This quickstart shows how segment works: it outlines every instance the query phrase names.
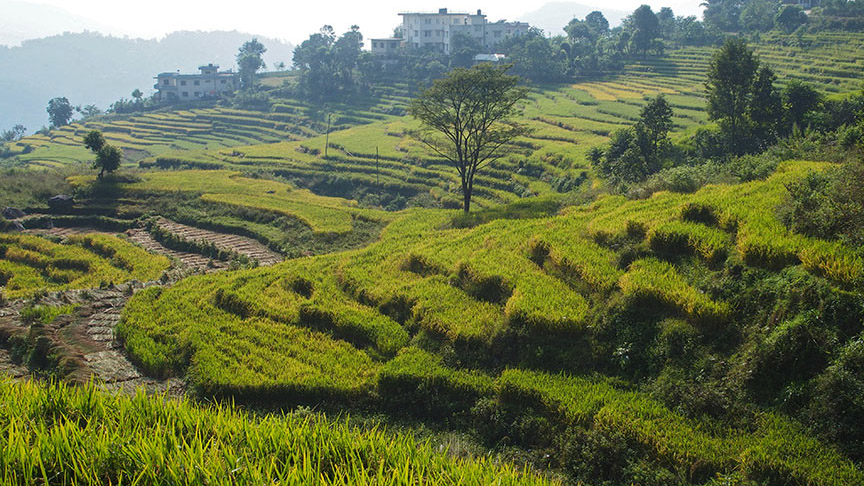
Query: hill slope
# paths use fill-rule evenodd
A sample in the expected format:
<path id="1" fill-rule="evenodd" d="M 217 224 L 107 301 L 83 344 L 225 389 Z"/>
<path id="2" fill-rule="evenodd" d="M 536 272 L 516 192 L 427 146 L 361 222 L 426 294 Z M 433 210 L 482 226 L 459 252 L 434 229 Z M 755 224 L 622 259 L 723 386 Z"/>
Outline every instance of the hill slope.
<path id="1" fill-rule="evenodd" d="M 157 73 L 169 71 L 197 72 L 198 65 L 214 62 L 226 70 L 235 66 L 235 54 L 242 43 L 251 39 L 253 34 L 234 32 L 174 32 L 161 39 L 135 39 L 106 36 L 94 32 L 70 33 L 26 41 L 15 47 L 0 46 L 0 65 L 9 67 L 0 71 L 0 129 L 7 129 L 17 123 L 23 124 L 32 132 L 49 123 L 45 109 L 50 98 L 67 97 L 73 105 L 96 105 L 103 110 L 119 98 L 129 98 L 132 90 L 139 89 L 146 94 L 152 92 L 153 78 Z M 293 54 L 293 46 L 274 39 L 260 37 L 260 41 L 269 49 L 264 58 L 270 65 L 282 61 L 289 65 Z"/>

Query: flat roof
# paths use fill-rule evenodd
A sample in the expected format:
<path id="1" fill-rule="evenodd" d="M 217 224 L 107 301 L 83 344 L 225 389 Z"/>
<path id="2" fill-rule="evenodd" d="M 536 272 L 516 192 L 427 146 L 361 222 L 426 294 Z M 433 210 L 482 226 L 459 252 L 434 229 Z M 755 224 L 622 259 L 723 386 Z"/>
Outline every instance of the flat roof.
<path id="1" fill-rule="evenodd" d="M 397 15 L 454 15 L 471 16 L 475 16 L 479 15 L 475 13 L 457 12 L 451 12 L 401 12 Z M 484 14 L 480 14 L 480 16 L 487 16 Z"/>

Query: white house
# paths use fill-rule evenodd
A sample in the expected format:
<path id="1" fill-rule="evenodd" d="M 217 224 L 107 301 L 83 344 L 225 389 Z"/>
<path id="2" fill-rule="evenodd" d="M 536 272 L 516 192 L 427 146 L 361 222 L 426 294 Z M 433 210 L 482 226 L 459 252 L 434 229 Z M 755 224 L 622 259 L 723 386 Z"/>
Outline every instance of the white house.
<path id="1" fill-rule="evenodd" d="M 219 65 L 210 64 L 199 67 L 200 74 L 181 74 L 177 72 L 160 73 L 155 77 L 157 81 L 153 88 L 157 90 L 156 99 L 160 101 L 179 100 L 190 100 L 220 96 L 225 93 L 232 92 L 239 88 L 239 75 L 230 70 L 219 72 Z"/>
<path id="2" fill-rule="evenodd" d="M 401 30 L 402 34 L 401 47 L 420 49 L 429 48 L 446 54 L 450 54 L 450 41 L 453 34 L 461 32 L 474 37 L 485 49 L 490 49 L 509 36 L 526 34 L 531 25 L 524 22 L 509 22 L 501 21 L 493 23 L 488 22 L 485 14 L 480 9 L 475 13 L 451 12 L 446 8 L 440 8 L 437 13 L 409 12 L 400 13 L 402 20 Z M 373 39 L 372 54 L 384 55 L 395 50 L 395 39 Z"/>

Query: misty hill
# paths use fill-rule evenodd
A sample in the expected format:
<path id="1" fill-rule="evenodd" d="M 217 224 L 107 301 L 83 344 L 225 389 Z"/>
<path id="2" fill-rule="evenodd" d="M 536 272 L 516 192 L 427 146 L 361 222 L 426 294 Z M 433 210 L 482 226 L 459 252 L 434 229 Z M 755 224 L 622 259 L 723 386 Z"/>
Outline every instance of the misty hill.
<path id="1" fill-rule="evenodd" d="M 9 67 L 0 71 L 0 131 L 20 122 L 31 132 L 48 123 L 45 108 L 49 99 L 58 96 L 66 96 L 73 105 L 95 104 L 103 109 L 121 97 L 129 98 L 132 91 L 137 88 L 148 94 L 153 91 L 153 76 L 160 72 L 179 70 L 192 73 L 199 65 L 213 62 L 225 69 L 235 67 L 234 57 L 240 45 L 254 36 L 236 31 L 193 32 L 174 32 L 159 40 L 120 38 L 90 32 L 72 33 L 25 41 L 18 47 L 0 46 L 0 65 Z M 281 41 L 259 36 L 259 40 L 269 49 L 264 56 L 268 66 L 281 61 L 290 64 L 294 46 Z"/>
<path id="2" fill-rule="evenodd" d="M 573 2 L 550 2 L 535 10 L 519 17 L 519 20 L 528 22 L 532 25 L 542 29 L 548 34 L 556 35 L 563 34 L 563 27 L 574 17 L 582 19 L 589 13 L 596 10 L 601 10 L 612 26 L 617 26 L 630 12 L 585 5 Z"/>

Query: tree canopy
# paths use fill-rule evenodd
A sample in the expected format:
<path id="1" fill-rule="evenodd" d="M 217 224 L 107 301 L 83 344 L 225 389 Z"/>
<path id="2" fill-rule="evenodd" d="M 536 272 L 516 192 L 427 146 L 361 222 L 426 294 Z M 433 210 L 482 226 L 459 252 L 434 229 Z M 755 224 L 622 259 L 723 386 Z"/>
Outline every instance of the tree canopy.
<path id="1" fill-rule="evenodd" d="M 84 136 L 84 145 L 96 155 L 93 167 L 100 170 L 98 177 L 101 180 L 106 172 L 111 173 L 118 169 L 122 160 L 122 151 L 116 147 L 107 143 L 102 133 L 97 130 L 92 130 Z"/>
<path id="2" fill-rule="evenodd" d="M 520 77 L 507 74 L 511 66 L 496 66 L 485 63 L 469 68 L 456 68 L 445 77 L 436 81 L 411 102 L 410 113 L 422 123 L 422 130 L 417 137 L 437 154 L 450 162 L 459 173 L 464 204 L 462 209 L 469 213 L 475 175 L 478 171 L 503 155 L 505 145 L 526 132 L 525 127 L 512 121 L 519 111 L 519 103 L 527 97 L 527 88 L 519 86 Z"/>
<path id="3" fill-rule="evenodd" d="M 69 101 L 66 97 L 58 97 L 51 99 L 48 103 L 47 110 L 51 125 L 54 128 L 67 125 L 72 118 L 73 108 Z"/>
<path id="4" fill-rule="evenodd" d="M 242 85 L 244 89 L 250 89 L 254 87 L 255 75 L 260 69 L 266 67 L 262 56 L 267 51 L 266 47 L 255 38 L 244 43 L 239 49 L 236 59 Z"/>

